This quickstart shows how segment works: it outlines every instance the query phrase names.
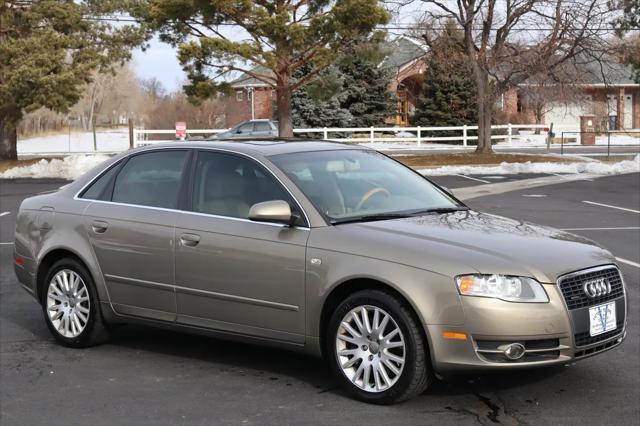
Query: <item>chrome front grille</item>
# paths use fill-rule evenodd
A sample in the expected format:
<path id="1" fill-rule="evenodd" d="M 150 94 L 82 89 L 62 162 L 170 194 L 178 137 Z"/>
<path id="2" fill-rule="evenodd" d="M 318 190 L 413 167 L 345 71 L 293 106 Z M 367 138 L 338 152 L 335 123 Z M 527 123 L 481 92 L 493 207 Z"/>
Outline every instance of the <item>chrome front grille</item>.
<path id="1" fill-rule="evenodd" d="M 570 274 L 559 279 L 559 286 L 564 298 L 568 309 L 573 310 L 585 307 L 594 306 L 623 296 L 624 292 L 622 278 L 619 271 L 615 266 L 600 268 L 580 273 Z M 611 286 L 611 293 L 599 297 L 593 298 L 588 297 L 584 290 L 584 286 L 585 282 L 595 279 L 608 279 Z"/>

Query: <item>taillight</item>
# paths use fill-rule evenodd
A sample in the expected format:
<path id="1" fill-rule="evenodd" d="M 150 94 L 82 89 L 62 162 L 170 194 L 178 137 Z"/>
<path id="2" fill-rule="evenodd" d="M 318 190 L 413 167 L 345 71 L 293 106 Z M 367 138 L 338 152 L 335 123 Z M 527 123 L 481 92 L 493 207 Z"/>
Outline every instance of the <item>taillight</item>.
<path id="1" fill-rule="evenodd" d="M 17 254 L 14 254 L 14 263 L 19 266 L 23 266 L 24 264 L 24 258 Z"/>

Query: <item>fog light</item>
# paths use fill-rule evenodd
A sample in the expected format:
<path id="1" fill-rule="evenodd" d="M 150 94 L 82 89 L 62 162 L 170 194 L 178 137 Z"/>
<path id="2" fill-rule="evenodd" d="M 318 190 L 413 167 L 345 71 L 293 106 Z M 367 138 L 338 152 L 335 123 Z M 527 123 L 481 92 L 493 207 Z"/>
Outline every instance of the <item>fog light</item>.
<path id="1" fill-rule="evenodd" d="M 510 360 L 517 360 L 523 357 L 525 353 L 525 349 L 523 345 L 519 343 L 511 343 L 513 344 L 503 345 L 498 348 L 498 349 L 503 351 L 504 356 Z"/>

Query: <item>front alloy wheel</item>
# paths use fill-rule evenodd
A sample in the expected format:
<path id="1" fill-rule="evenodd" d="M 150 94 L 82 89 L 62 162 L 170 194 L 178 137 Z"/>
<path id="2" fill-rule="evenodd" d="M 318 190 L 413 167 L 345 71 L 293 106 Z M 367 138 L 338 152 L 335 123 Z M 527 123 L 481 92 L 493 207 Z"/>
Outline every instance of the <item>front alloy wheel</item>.
<path id="1" fill-rule="evenodd" d="M 364 305 L 355 308 L 348 312 L 341 322 L 336 338 L 336 354 L 344 375 L 357 387 L 367 392 L 381 392 L 390 388 L 398 381 L 404 368 L 406 351 L 403 334 L 393 318 L 384 310 L 376 306 Z"/>
<path id="2" fill-rule="evenodd" d="M 328 325 L 327 343 L 326 351 L 331 367 L 347 392 L 361 401 L 382 404 L 388 404 L 408 399 L 426 390 L 431 378 L 428 352 L 422 330 L 411 308 L 401 299 L 395 295 L 381 290 L 364 290 L 353 294 L 340 303 L 333 313 Z"/>

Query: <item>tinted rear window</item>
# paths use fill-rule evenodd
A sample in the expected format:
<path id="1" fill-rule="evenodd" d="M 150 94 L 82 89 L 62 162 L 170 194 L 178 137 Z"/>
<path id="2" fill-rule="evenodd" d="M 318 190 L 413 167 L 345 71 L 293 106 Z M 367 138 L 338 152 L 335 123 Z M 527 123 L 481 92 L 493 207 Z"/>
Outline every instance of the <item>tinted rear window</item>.
<path id="1" fill-rule="evenodd" d="M 116 178 L 113 194 L 112 201 L 130 204 L 167 208 L 176 208 L 182 173 L 187 156 L 187 151 L 170 150 L 137 155 L 129 159 Z"/>
<path id="2" fill-rule="evenodd" d="M 106 189 L 110 186 L 110 182 L 118 170 L 119 168 L 117 165 L 112 167 L 95 181 L 85 190 L 81 196 L 81 198 L 97 200 L 103 199 L 108 199 L 111 195 L 105 193 Z"/>

